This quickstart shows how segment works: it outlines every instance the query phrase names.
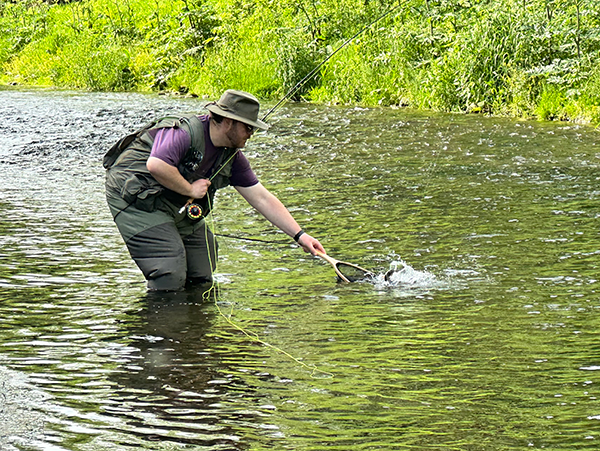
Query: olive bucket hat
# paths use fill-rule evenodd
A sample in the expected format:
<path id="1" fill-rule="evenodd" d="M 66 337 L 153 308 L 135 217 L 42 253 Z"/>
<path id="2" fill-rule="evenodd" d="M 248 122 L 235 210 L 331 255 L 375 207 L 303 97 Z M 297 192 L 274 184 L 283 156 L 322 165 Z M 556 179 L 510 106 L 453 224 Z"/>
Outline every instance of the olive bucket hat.
<path id="1" fill-rule="evenodd" d="M 213 113 L 217 114 L 221 116 L 239 121 L 262 130 L 267 130 L 270 126 L 259 119 L 258 116 L 260 105 L 258 100 L 252 95 L 246 92 L 235 90 L 226 90 L 217 102 L 213 102 L 206 105 L 206 109 Z"/>

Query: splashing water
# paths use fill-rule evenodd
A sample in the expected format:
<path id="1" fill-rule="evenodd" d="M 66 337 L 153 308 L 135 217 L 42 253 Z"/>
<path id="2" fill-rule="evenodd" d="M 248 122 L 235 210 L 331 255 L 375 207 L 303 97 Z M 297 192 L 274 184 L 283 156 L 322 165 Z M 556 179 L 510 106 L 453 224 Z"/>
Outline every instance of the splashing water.
<path id="1" fill-rule="evenodd" d="M 440 282 L 434 274 L 428 272 L 416 270 L 402 260 L 398 260 L 390 263 L 390 268 L 386 273 L 376 275 L 375 280 L 375 285 L 379 287 L 397 287 L 401 286 L 405 287 L 426 288 L 430 288 L 439 284 Z"/>

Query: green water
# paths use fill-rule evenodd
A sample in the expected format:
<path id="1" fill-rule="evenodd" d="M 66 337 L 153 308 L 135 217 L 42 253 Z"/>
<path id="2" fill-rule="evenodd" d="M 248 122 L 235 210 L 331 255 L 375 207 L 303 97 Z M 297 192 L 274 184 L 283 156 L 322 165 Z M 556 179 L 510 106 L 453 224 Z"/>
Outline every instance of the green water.
<path id="1" fill-rule="evenodd" d="M 2 174 L 0 201 L 0 441 L 2 450 L 359 450 L 431 450 L 599 449 L 600 433 L 598 318 L 600 303 L 597 295 L 598 229 L 598 132 L 589 127 L 562 123 L 536 123 L 474 116 L 422 114 L 403 110 L 346 108 L 288 104 L 273 115 L 270 133 L 254 137 L 245 151 L 263 184 L 279 196 L 309 233 L 319 238 L 331 256 L 368 268 L 378 275 L 372 282 L 338 284 L 331 266 L 303 252 L 256 213 L 231 189 L 220 192 L 211 226 L 221 236 L 217 294 L 205 299 L 201 291 L 159 297 L 148 296 L 140 273 L 130 259 L 104 204 L 101 157 L 108 143 L 158 113 L 199 109 L 203 101 L 122 94 L 0 90 L 0 170 Z M 388 282 L 382 276 L 391 266 L 400 269 Z"/>

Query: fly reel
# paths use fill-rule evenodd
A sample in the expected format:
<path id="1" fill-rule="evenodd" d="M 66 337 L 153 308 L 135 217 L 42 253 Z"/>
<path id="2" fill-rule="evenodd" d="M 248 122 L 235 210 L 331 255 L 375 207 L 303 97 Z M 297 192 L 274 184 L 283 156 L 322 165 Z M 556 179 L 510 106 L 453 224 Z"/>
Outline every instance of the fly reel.
<path id="1" fill-rule="evenodd" d="M 180 208 L 178 212 L 180 215 L 185 213 L 189 219 L 194 220 L 198 220 L 202 218 L 207 216 L 210 212 L 210 200 L 206 196 L 200 199 L 188 199 L 185 205 Z"/>
<path id="2" fill-rule="evenodd" d="M 201 206 L 195 203 L 190 203 L 186 208 L 187 215 L 190 219 L 195 220 L 199 219 L 201 218 L 203 214 L 203 210 Z"/>

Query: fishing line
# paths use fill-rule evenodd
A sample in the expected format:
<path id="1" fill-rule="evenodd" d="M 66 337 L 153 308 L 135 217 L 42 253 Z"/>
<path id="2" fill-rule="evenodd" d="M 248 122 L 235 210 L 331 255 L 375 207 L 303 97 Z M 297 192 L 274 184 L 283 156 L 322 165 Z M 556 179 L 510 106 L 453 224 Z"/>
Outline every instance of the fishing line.
<path id="1" fill-rule="evenodd" d="M 313 365 L 308 365 L 284 350 L 261 339 L 257 334 L 246 329 L 232 321 L 231 314 L 229 316 L 224 313 L 218 305 L 219 295 L 213 278 L 211 286 L 203 295 L 203 300 L 208 300 L 212 292 L 215 292 L 214 304 L 220 316 L 232 327 L 240 331 L 247 337 L 254 341 L 274 350 L 284 355 L 303 367 L 311 371 L 310 377 L 316 377 L 317 373 L 329 378 L 334 374 L 319 369 Z M 262 117 L 263 122 L 280 107 L 317 73 L 329 60 L 372 26 L 389 15 L 396 10 L 403 6 L 407 2 L 404 1 L 384 13 L 362 28 L 351 37 L 345 41 L 320 63 L 305 76 L 293 87 Z M 207 243 L 209 264 L 212 269 L 213 265 L 207 233 L 208 225 L 205 217 L 205 235 Z M 209 180 L 211 180 L 222 170 L 226 163 L 236 156 L 240 149 L 237 149 L 231 156 L 229 160 L 215 171 Z M 216 231 L 214 223 L 214 218 L 210 214 L 213 233 L 213 246 L 216 246 Z M 213 274 L 217 271 L 218 260 L 215 263 Z M 208 198 L 209 211 L 212 212 L 212 207 Z M 249 239 L 252 241 L 261 241 L 270 242 L 265 240 Z M 193 202 L 192 198 L 189 203 Z"/>
<path id="2" fill-rule="evenodd" d="M 365 26 L 344 42 L 319 64 L 286 93 L 280 101 L 275 105 L 263 116 L 262 120 L 264 121 L 279 107 L 289 98 L 293 95 L 316 74 L 319 69 L 325 64 L 335 55 L 355 39 L 366 31 L 372 26 L 405 4 L 407 0 L 400 3 L 396 6 L 390 9 Z"/>
<path id="3" fill-rule="evenodd" d="M 239 240 L 256 242 L 268 244 L 287 245 L 289 245 L 289 241 L 285 241 L 281 240 L 279 241 L 271 240 L 267 240 L 255 238 L 236 236 L 237 235 L 221 234 L 216 234 L 217 236 L 222 237 Z"/>
<path id="4" fill-rule="evenodd" d="M 319 369 L 314 365 L 310 365 L 303 362 L 286 351 L 261 339 L 257 333 L 250 331 L 236 323 L 231 319 L 233 308 L 228 316 L 223 312 L 218 303 L 220 299 L 218 290 L 216 290 L 216 284 L 213 276 L 210 288 L 203 293 L 202 298 L 206 301 L 214 294 L 214 304 L 219 315 L 232 327 L 238 330 L 251 340 L 271 349 L 289 358 L 302 367 L 310 371 L 310 377 L 317 378 L 319 374 L 326 378 L 333 378 L 333 374 Z M 205 233 L 205 237 L 208 251 L 209 267 L 212 268 L 213 264 L 207 230 L 208 230 L 207 217 L 204 221 Z M 216 238 L 214 217 L 211 215 L 211 225 L 213 232 L 213 248 L 216 249 Z M 213 275 L 217 272 L 218 258 L 214 263 Z M 208 199 L 209 207 L 209 211 L 213 212 L 210 203 L 210 199 Z"/>
<path id="5" fill-rule="evenodd" d="M 396 10 L 403 6 L 409 0 L 405 0 L 381 15 L 365 26 L 345 41 L 320 63 L 305 76 L 293 87 L 262 117 L 262 121 L 266 121 L 269 116 L 281 106 L 314 76 L 322 66 L 326 64 L 329 60 L 359 36 L 368 30 L 372 26 L 386 17 Z M 218 174 L 224 166 L 223 164 L 213 175 L 211 178 Z M 237 149 L 232 156 L 232 158 L 241 150 Z"/>

